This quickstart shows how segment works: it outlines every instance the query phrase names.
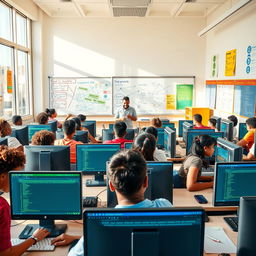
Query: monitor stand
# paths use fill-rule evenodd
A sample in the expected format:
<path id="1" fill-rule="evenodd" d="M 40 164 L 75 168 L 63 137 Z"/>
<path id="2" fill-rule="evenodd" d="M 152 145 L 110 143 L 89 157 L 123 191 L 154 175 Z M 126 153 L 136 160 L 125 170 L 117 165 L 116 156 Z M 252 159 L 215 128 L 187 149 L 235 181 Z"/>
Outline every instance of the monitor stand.
<path id="1" fill-rule="evenodd" d="M 51 232 L 50 233 L 48 236 L 49 237 L 56 237 L 66 232 L 67 226 L 66 224 L 59 224 L 55 225 L 54 222 L 54 220 L 39 220 L 39 225 L 37 224 L 32 224 L 26 225 L 26 226 L 20 234 L 19 237 L 21 239 L 26 239 L 32 235 L 37 228 L 44 228 Z"/>
<path id="2" fill-rule="evenodd" d="M 91 187 L 106 186 L 106 180 L 104 180 L 104 174 L 97 174 L 93 175 L 95 176 L 94 180 L 90 179 L 86 181 L 86 185 L 87 187 Z"/>

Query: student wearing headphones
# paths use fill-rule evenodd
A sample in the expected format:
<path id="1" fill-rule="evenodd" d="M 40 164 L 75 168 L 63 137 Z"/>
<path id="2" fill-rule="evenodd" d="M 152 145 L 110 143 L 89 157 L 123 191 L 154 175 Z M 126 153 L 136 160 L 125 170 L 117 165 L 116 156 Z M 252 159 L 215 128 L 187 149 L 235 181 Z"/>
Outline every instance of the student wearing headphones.
<path id="1" fill-rule="evenodd" d="M 0 196 L 0 256 L 19 256 L 24 253 L 27 249 L 33 245 L 38 241 L 40 241 L 46 237 L 50 233 L 45 229 L 40 228 L 36 230 L 33 235 L 20 244 L 12 247 L 11 240 L 11 234 L 10 230 L 11 220 L 10 211 L 10 207 L 6 199 Z M 21 152 L 16 149 L 5 146 L 0 146 L 0 190 L 8 194 L 10 188 L 8 172 L 12 170 L 20 170 L 24 168 L 25 161 L 25 157 L 23 152 Z"/>
<path id="2" fill-rule="evenodd" d="M 115 155 L 112 158 L 109 165 L 109 169 L 107 174 L 109 179 L 109 183 L 110 189 L 116 193 L 118 204 L 115 208 L 148 208 L 171 207 L 172 205 L 168 200 L 164 199 L 157 199 L 153 201 L 144 198 L 144 193 L 148 186 L 147 166 L 144 158 L 142 154 L 135 150 L 125 150 L 119 152 Z M 57 246 L 60 245 L 66 245 L 71 243 L 79 237 L 63 234 L 56 238 L 51 242 Z M 69 252 L 68 256 L 84 256 L 84 238 L 82 237 L 74 247 Z"/>

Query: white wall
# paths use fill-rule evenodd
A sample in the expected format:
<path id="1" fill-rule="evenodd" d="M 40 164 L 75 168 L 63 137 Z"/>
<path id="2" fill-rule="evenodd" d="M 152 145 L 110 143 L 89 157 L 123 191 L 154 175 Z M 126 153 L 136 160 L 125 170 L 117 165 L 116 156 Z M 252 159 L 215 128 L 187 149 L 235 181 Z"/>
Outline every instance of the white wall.
<path id="1" fill-rule="evenodd" d="M 44 31 L 43 40 L 44 52 L 43 56 L 44 70 L 43 74 L 44 80 L 44 88 L 45 108 L 48 104 L 48 82 L 46 78 L 50 76 L 132 76 L 155 75 L 196 75 L 196 100 L 198 105 L 202 105 L 203 86 L 204 82 L 205 39 L 197 37 L 197 33 L 205 26 L 205 19 L 178 19 L 156 18 L 148 19 L 138 18 L 102 19 L 98 18 L 90 19 L 55 19 L 44 16 Z"/>
<path id="2" fill-rule="evenodd" d="M 213 29 L 213 30 L 207 33 L 206 40 L 206 79 L 214 79 L 210 76 L 211 72 L 211 59 L 213 55 L 217 54 L 219 57 L 219 77 L 216 79 L 255 79 L 256 75 L 250 74 L 246 74 L 246 50 L 249 45 L 256 45 L 256 1 L 254 0 L 249 4 Z M 231 77 L 225 77 L 225 56 L 226 52 L 233 49 L 237 49 L 237 54 L 236 75 Z M 227 10 L 232 7 L 232 1 L 228 1 L 222 8 L 220 8 L 209 17 L 208 18 L 208 23 L 210 23 Z"/>

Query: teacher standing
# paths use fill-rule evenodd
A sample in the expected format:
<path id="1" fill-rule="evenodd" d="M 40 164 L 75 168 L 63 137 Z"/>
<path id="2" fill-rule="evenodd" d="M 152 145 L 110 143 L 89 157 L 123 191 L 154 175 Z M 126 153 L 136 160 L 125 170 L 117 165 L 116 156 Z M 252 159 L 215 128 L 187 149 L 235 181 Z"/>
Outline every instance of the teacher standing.
<path id="1" fill-rule="evenodd" d="M 116 120 L 125 122 L 127 126 L 128 129 L 132 129 L 133 127 L 132 121 L 136 121 L 137 119 L 137 115 L 135 110 L 133 107 L 129 106 L 130 102 L 129 97 L 125 96 L 122 100 L 122 105 L 117 111 L 115 116 Z"/>

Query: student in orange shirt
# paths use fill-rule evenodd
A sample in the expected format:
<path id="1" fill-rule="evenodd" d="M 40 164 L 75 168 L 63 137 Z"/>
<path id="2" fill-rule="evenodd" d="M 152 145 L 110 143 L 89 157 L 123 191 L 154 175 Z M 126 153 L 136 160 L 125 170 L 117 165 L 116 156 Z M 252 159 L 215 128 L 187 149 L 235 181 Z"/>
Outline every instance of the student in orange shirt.
<path id="1" fill-rule="evenodd" d="M 238 141 L 237 144 L 238 145 L 244 148 L 248 153 L 249 151 L 252 146 L 254 142 L 254 134 L 256 131 L 256 117 L 251 117 L 253 118 L 248 118 L 246 121 L 246 126 L 248 131 L 242 140 Z"/>
<path id="2" fill-rule="evenodd" d="M 54 145 L 61 145 L 70 146 L 70 162 L 72 163 L 76 163 L 76 145 L 79 144 L 84 144 L 80 142 L 73 140 L 73 136 L 75 135 L 76 129 L 76 125 L 75 121 L 71 119 L 72 120 L 67 120 L 63 123 L 64 139 L 55 140 Z"/>
<path id="3" fill-rule="evenodd" d="M 133 142 L 133 140 L 128 140 L 124 138 L 126 136 L 127 132 L 126 133 L 127 127 L 127 126 L 125 122 L 121 121 L 120 122 L 116 122 L 114 125 L 114 127 L 115 139 L 111 140 L 108 140 L 103 143 L 106 144 L 111 144 L 116 143 L 121 144 L 121 148 L 124 148 L 124 143 L 127 142 Z"/>

